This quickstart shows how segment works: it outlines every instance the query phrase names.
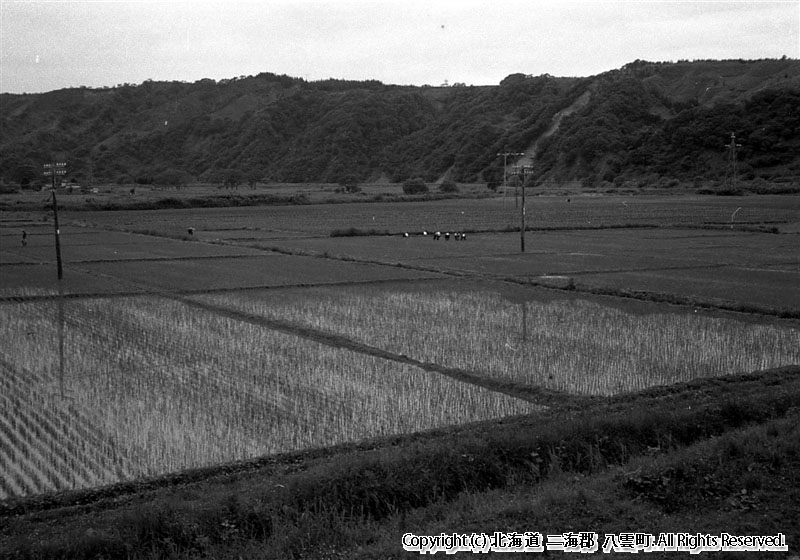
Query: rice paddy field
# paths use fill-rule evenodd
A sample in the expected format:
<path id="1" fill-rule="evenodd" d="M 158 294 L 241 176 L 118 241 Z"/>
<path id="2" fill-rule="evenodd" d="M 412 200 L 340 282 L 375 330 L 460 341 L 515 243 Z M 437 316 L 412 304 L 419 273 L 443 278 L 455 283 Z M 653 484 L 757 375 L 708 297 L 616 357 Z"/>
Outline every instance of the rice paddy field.
<path id="1" fill-rule="evenodd" d="M 697 314 L 666 312 L 655 306 L 647 313 L 634 313 L 581 298 L 571 298 L 512 302 L 500 293 L 487 290 L 455 290 L 442 286 L 421 291 L 405 289 L 389 290 L 322 288 L 306 290 L 302 297 L 280 293 L 257 293 L 201 296 L 215 304 L 235 308 L 249 314 L 282 320 L 345 337 L 421 361 L 480 373 L 484 376 L 576 394 L 611 395 L 706 377 L 742 373 L 800 362 L 800 331 L 796 329 Z"/>
<path id="2" fill-rule="evenodd" d="M 79 488 L 281 452 L 530 412 L 536 408 L 533 404 L 411 367 L 276 332 L 188 306 L 168 298 L 142 297 L 27 303 L 3 307 L 2 338 L 16 350 L 3 358 L 3 415 L 0 419 L 0 438 L 5 472 L 0 489 L 1 497 Z M 59 334 L 59 313 L 66 320 Z"/>
<path id="3" fill-rule="evenodd" d="M 52 219 L 47 212 L 0 212 L 0 464 L 0 500 L 94 487 L 294 450 L 315 448 L 524 414 L 539 414 L 554 406 L 512 387 L 531 387 L 570 399 L 600 398 L 707 377 L 726 376 L 800 363 L 800 197 L 586 197 L 534 197 L 529 204 L 525 254 L 520 252 L 514 198 L 110 212 L 69 211 L 60 217 L 64 278 L 57 280 Z M 466 240 L 434 241 L 422 232 L 467 231 Z"/>

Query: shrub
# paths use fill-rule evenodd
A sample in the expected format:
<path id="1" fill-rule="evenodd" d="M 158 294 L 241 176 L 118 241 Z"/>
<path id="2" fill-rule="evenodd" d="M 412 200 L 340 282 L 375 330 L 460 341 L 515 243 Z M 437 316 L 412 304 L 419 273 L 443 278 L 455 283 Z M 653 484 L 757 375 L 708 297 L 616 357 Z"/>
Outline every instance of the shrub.
<path id="1" fill-rule="evenodd" d="M 451 180 L 446 180 L 441 183 L 439 187 L 440 192 L 445 193 L 458 193 L 459 189 L 455 182 Z"/>
<path id="2" fill-rule="evenodd" d="M 330 232 L 330 237 L 350 237 L 363 236 L 386 235 L 390 235 L 389 230 L 366 229 L 366 230 L 353 227 L 342 229 L 335 229 Z"/>
<path id="3" fill-rule="evenodd" d="M 339 185 L 342 190 L 336 192 L 354 193 L 358 193 L 362 190 L 358 184 L 357 180 L 352 177 L 348 177 L 339 181 Z"/>
<path id="4" fill-rule="evenodd" d="M 419 194 L 428 193 L 429 191 L 428 187 L 424 181 L 420 178 L 407 179 L 403 184 L 403 192 L 406 194 Z"/>

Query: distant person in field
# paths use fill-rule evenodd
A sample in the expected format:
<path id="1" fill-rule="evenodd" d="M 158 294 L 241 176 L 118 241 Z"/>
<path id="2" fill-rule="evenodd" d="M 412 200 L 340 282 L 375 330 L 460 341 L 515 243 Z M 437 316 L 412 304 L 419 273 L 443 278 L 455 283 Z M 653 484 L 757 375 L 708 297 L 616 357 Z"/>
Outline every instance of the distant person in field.
<path id="1" fill-rule="evenodd" d="M 26 246 L 27 244 L 27 232 L 24 230 L 22 230 L 22 241 L 21 239 L 22 246 Z"/>

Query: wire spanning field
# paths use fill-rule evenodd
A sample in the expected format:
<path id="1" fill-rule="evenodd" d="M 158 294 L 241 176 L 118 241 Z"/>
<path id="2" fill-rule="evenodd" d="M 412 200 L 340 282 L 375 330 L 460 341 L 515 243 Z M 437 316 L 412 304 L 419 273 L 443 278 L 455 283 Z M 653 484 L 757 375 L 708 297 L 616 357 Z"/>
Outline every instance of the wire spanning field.
<path id="1" fill-rule="evenodd" d="M 701 377 L 720 376 L 800 363 L 800 332 L 797 328 L 752 323 L 685 313 L 633 313 L 581 299 L 557 299 L 546 302 L 531 301 L 514 303 L 495 292 L 442 290 L 394 291 L 336 288 L 305 289 L 303 298 L 265 292 L 236 295 L 206 295 L 201 298 L 249 313 L 288 321 L 343 336 L 399 354 L 405 354 L 421 361 L 483 373 L 487 376 L 581 394 L 606 395 L 635 391 L 654 385 L 666 385 Z"/>
<path id="2" fill-rule="evenodd" d="M 0 305 L 0 335 L 5 343 L 0 364 L 0 454 L 4 468 L 0 477 L 0 498 L 85 487 L 286 451 L 506 416 L 534 411 L 535 405 L 415 368 L 272 331 L 191 307 L 175 300 L 144 296 L 125 298 Z M 58 328 L 60 312 L 66 318 L 62 340 Z"/>

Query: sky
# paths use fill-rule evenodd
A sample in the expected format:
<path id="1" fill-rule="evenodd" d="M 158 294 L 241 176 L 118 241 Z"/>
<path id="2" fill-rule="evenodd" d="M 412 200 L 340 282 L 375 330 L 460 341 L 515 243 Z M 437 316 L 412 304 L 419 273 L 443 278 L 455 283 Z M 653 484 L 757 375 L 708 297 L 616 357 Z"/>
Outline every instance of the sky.
<path id="1" fill-rule="evenodd" d="M 800 58 L 800 0 L 681 1 L 653 0 L 602 1 L 548 0 L 91 0 L 0 0 L 0 93 L 36 93 L 71 87 L 110 87 L 125 83 L 139 84 L 146 80 L 192 82 L 206 78 L 218 80 L 269 72 L 312 80 L 336 79 L 377 80 L 387 84 L 437 86 L 442 84 L 495 85 L 510 74 L 592 76 L 636 60 L 663 61 L 718 59 Z"/>

